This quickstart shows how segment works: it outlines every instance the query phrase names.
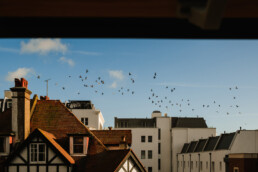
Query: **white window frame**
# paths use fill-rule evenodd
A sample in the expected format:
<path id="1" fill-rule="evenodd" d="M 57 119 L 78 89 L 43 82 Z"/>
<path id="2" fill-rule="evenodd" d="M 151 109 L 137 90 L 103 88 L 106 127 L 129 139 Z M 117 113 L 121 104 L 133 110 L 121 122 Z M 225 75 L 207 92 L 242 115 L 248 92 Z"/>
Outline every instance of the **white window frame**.
<path id="1" fill-rule="evenodd" d="M 88 126 L 89 125 L 89 121 L 88 117 L 81 117 L 81 121 L 84 125 Z M 86 122 L 86 118 L 87 120 L 87 125 Z"/>
<path id="2" fill-rule="evenodd" d="M 146 151 L 145 150 L 141 150 L 141 159 L 146 159 Z"/>
<path id="3" fill-rule="evenodd" d="M 30 161 L 29 159 L 30 163 L 46 163 L 46 144 L 44 143 L 30 143 L 29 149 L 30 155 Z M 45 160 L 43 161 L 39 161 L 39 152 L 40 154 L 39 149 L 39 145 L 44 145 L 45 147 L 44 152 Z M 31 157 L 32 153 L 32 145 L 37 145 L 37 151 L 36 149 L 37 157 L 37 161 L 32 161 L 32 155 Z"/>
<path id="4" fill-rule="evenodd" d="M 83 137 L 83 152 L 81 153 L 74 153 L 74 137 L 77 137 L 75 136 L 70 136 L 69 140 L 70 144 L 70 154 L 76 156 L 86 156 L 88 151 L 89 142 L 89 138 L 86 136 L 80 136 Z"/>

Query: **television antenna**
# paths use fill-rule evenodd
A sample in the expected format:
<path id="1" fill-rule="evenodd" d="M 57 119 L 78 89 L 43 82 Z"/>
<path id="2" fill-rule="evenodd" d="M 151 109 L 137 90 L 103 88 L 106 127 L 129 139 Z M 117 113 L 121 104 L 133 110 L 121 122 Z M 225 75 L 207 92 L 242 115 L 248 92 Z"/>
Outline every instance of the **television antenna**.
<path id="1" fill-rule="evenodd" d="M 47 79 L 46 81 L 45 79 L 46 85 L 46 96 L 48 96 L 48 81 L 52 79 Z"/>

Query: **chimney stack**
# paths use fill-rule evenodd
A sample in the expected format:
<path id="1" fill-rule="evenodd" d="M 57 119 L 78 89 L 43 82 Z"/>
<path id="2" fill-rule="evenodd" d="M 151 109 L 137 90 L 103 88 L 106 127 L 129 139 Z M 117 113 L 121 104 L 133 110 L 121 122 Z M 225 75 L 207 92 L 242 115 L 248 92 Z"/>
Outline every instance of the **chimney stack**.
<path id="1" fill-rule="evenodd" d="M 112 130 L 112 127 L 110 126 L 107 128 L 110 130 Z"/>
<path id="2" fill-rule="evenodd" d="M 28 89 L 28 82 L 26 79 L 22 78 L 21 79 L 15 78 L 15 87 L 9 89 L 12 91 L 12 129 L 15 133 L 15 140 L 20 142 L 26 139 L 28 136 L 30 132 L 30 96 L 32 92 Z"/>
<path id="3" fill-rule="evenodd" d="M 126 137 L 124 136 L 122 136 L 121 139 L 119 146 L 120 149 L 127 149 Z"/>

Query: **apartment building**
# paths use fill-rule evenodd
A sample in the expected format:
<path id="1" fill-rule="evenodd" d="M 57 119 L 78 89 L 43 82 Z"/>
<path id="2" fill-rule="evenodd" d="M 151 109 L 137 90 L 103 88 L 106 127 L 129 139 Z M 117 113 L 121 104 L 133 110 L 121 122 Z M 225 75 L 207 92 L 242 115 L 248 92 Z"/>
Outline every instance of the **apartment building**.
<path id="1" fill-rule="evenodd" d="M 69 100 L 68 102 L 64 103 L 67 108 L 76 115 L 77 118 L 90 129 L 93 130 L 102 130 L 105 122 L 102 114 L 100 110 L 96 109 L 95 108 L 94 104 L 92 104 L 92 102 L 88 100 Z"/>
<path id="2" fill-rule="evenodd" d="M 196 140 L 207 137 L 216 135 L 216 128 L 208 128 L 207 124 L 203 118 L 192 118 L 170 117 L 166 114 L 162 115 L 160 111 L 153 111 L 150 118 L 119 118 L 115 117 L 114 125 L 116 130 L 129 129 L 132 131 L 132 148 L 136 154 L 141 160 L 146 169 L 150 172 L 176 172 L 177 169 L 175 165 L 177 161 L 176 157 L 177 153 L 180 153 L 185 142 L 188 142 L 194 139 Z"/>
<path id="3" fill-rule="evenodd" d="M 257 158 L 258 148 L 258 130 L 239 130 L 233 133 L 225 133 L 218 136 L 205 138 L 185 143 L 181 151 L 177 156 L 177 172 L 241 172 L 255 172 L 258 168 Z"/>

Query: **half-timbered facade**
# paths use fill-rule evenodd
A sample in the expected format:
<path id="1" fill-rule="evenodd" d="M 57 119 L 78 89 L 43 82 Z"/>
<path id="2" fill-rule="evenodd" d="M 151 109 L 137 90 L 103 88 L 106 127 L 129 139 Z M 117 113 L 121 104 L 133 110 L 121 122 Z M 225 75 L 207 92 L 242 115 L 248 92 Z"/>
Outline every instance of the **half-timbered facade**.
<path id="1" fill-rule="evenodd" d="M 40 99 L 35 95 L 31 101 L 30 96 L 31 92 L 27 88 L 28 82 L 24 79 L 15 79 L 15 87 L 11 88 L 12 92 L 12 107 L 3 112 L 0 112 L 0 126 L 0 172 L 85 172 L 144 172 L 146 171 L 141 163 L 131 149 L 126 146 L 127 142 L 126 138 L 130 139 L 132 133 L 119 133 L 114 142 L 117 146 L 117 149 L 111 149 L 103 143 L 105 137 L 100 139 L 91 131 L 59 100 L 51 100 L 47 97 L 41 97 Z M 118 132 L 111 132 L 115 134 Z"/>

